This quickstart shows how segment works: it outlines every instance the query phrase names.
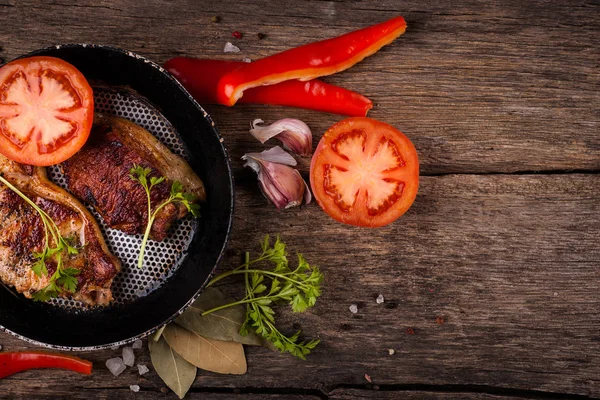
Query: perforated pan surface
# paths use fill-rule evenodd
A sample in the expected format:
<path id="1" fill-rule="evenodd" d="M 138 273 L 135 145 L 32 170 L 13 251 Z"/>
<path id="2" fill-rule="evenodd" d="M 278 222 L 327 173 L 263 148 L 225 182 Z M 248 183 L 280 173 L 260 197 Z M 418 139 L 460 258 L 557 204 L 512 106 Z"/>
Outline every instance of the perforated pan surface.
<path id="1" fill-rule="evenodd" d="M 143 269 L 137 268 L 137 262 L 143 235 L 129 235 L 107 226 L 100 215 L 91 206 L 86 205 L 99 224 L 111 252 L 122 261 L 122 270 L 115 278 L 111 287 L 115 303 L 124 303 L 146 295 L 160 286 L 170 275 L 176 271 L 191 240 L 196 223 L 195 218 L 190 215 L 174 224 L 165 240 L 160 242 L 149 240 L 145 253 Z M 130 91 L 106 87 L 94 87 L 95 112 L 126 118 L 147 130 L 156 137 L 174 153 L 187 158 L 183 144 L 172 125 L 150 104 Z M 56 184 L 68 190 L 66 181 L 58 166 L 48 167 L 48 176 Z M 85 308 L 83 303 L 69 299 L 52 299 L 50 303 L 56 306 L 71 308 Z"/>

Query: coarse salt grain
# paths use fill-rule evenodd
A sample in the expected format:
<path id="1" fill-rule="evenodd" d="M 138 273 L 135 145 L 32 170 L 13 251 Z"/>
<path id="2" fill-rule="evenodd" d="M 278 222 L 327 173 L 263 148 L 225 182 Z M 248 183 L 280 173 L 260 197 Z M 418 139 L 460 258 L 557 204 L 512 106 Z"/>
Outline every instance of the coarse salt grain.
<path id="1" fill-rule="evenodd" d="M 377 304 L 380 304 L 384 302 L 384 296 L 380 294 L 376 299 Z"/>
<path id="2" fill-rule="evenodd" d="M 135 359 L 134 353 L 132 347 L 124 347 L 123 350 L 122 357 L 123 355 L 123 361 L 126 366 L 128 366 L 132 367 L 134 365 Z"/>
<path id="3" fill-rule="evenodd" d="M 137 393 L 138 392 L 140 391 L 140 386 L 138 385 L 130 385 L 130 390 Z"/>
<path id="4" fill-rule="evenodd" d="M 142 347 L 142 340 L 138 339 L 133 343 L 132 348 L 135 349 L 141 349 Z"/>
<path id="5" fill-rule="evenodd" d="M 252 60 L 250 58 L 246 57 L 245 57 L 241 60 L 246 63 L 251 63 Z"/>
<path id="6" fill-rule="evenodd" d="M 227 42 L 224 47 L 223 53 L 229 53 L 231 52 L 234 53 L 240 52 L 240 48 L 234 45 L 230 42 Z"/>
<path id="7" fill-rule="evenodd" d="M 139 375 L 143 375 L 149 372 L 149 368 L 147 366 L 142 364 L 137 364 Z"/>
<path id="8" fill-rule="evenodd" d="M 393 349 L 388 349 L 388 353 L 389 355 L 393 355 L 395 354 L 395 350 Z"/>
<path id="9" fill-rule="evenodd" d="M 116 376 L 120 375 L 126 368 L 125 364 L 124 364 L 122 359 L 119 357 L 115 357 L 117 358 L 112 358 L 106 361 L 106 366 L 113 375 Z"/>
<path id="10" fill-rule="evenodd" d="M 358 311 L 358 306 L 355 304 L 351 304 L 353 305 L 350 305 L 349 309 L 352 314 L 356 314 Z"/>

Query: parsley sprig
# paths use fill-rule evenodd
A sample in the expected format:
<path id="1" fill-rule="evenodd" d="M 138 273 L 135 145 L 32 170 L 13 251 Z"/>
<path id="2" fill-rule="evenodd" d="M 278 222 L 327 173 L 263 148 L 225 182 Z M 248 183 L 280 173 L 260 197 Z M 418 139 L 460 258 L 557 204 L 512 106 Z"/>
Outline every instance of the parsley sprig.
<path id="1" fill-rule="evenodd" d="M 52 298 L 58 297 L 62 293 L 66 292 L 71 293 L 75 293 L 78 281 L 77 276 L 80 272 L 80 270 L 73 268 L 64 268 L 61 256 L 57 255 L 57 269 L 50 279 L 50 283 L 43 289 L 33 294 L 32 298 L 36 301 L 46 301 Z"/>
<path id="2" fill-rule="evenodd" d="M 148 219 L 142 242 L 138 259 L 138 268 L 142 269 L 143 265 L 144 253 L 152 226 L 160 210 L 170 203 L 182 203 L 193 216 L 200 216 L 200 206 L 195 203 L 197 197 L 190 193 L 184 192 L 183 186 L 180 182 L 176 181 L 172 183 L 169 196 L 167 199 L 152 210 L 151 197 L 151 192 L 154 187 L 165 181 L 165 177 L 148 177 L 151 172 L 151 168 L 145 168 L 135 164 L 130 171 L 130 178 L 135 181 L 141 184 L 145 191 L 147 196 Z"/>
<path id="3" fill-rule="evenodd" d="M 63 256 L 65 252 L 69 255 L 77 255 L 79 250 L 70 244 L 71 240 L 62 237 L 59 228 L 51 217 L 28 197 L 8 181 L 4 177 L 0 176 L 0 181 L 18 195 L 38 213 L 44 225 L 44 246 L 42 252 L 34 252 L 33 255 L 35 262 L 31 265 L 32 270 L 38 277 L 47 276 L 48 272 L 46 264 L 47 261 L 54 259 L 57 265 L 48 285 L 44 288 L 33 294 L 34 301 L 46 301 L 52 298 L 57 297 L 64 292 L 73 293 L 77 290 L 77 276 L 81 270 L 74 268 L 65 268 L 63 262 Z"/>
<path id="4" fill-rule="evenodd" d="M 205 311 L 202 316 L 219 310 L 239 304 L 246 304 L 247 309 L 245 321 L 240 330 L 240 335 L 247 335 L 251 329 L 269 341 L 282 352 L 287 352 L 302 359 L 314 349 L 320 340 L 299 341 L 300 331 L 289 337 L 280 332 L 275 325 L 275 313 L 272 306 L 281 303 L 288 303 L 291 307 L 293 312 L 302 312 L 315 305 L 317 299 L 321 293 L 320 286 L 323 280 L 323 275 L 317 267 L 309 265 L 302 255 L 298 253 L 298 266 L 294 269 L 290 269 L 284 243 L 277 238 L 273 246 L 270 245 L 270 239 L 268 234 L 261 244 L 262 252 L 260 256 L 251 260 L 249 251 L 245 253 L 245 263 L 233 270 L 222 274 L 211 280 L 206 286 L 210 286 L 221 280 L 230 276 L 243 274 L 245 279 L 245 289 L 246 295 L 244 299 Z M 272 270 L 259 268 L 252 266 L 267 261 L 275 266 Z"/>

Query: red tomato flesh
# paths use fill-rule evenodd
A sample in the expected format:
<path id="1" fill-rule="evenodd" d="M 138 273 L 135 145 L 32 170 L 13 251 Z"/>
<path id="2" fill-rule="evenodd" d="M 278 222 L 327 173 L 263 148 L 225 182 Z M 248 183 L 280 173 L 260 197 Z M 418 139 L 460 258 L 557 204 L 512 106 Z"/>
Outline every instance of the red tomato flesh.
<path id="1" fill-rule="evenodd" d="M 46 166 L 60 163 L 75 154 L 85 143 L 89 135 L 93 120 L 93 92 L 84 76 L 72 65 L 58 58 L 41 56 L 15 60 L 0 68 L 0 153 L 14 161 L 31 165 Z"/>
<path id="2" fill-rule="evenodd" d="M 347 224 L 365 227 L 379 227 L 391 223 L 407 211 L 416 197 L 418 186 L 419 169 L 417 152 L 408 138 L 392 126 L 369 118 L 359 117 L 344 120 L 331 127 L 324 135 L 319 143 L 311 161 L 310 176 L 311 186 L 316 199 L 325 212 L 336 220 Z"/>

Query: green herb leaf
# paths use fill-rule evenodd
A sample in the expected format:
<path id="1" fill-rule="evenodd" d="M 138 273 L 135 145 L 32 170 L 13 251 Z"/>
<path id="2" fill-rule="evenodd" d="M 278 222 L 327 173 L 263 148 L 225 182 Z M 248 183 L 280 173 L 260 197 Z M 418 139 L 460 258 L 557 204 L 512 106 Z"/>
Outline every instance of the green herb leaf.
<path id="1" fill-rule="evenodd" d="M 228 341 L 232 341 L 249 345 L 260 345 L 265 346 L 267 342 L 253 332 L 242 333 L 242 326 L 246 317 L 245 307 L 239 304 L 221 309 L 203 316 L 202 313 L 211 309 L 228 304 L 235 303 L 235 300 L 216 289 L 210 287 L 205 289 L 197 300 L 175 320 L 175 323 L 185 328 L 202 336 L 218 340 Z"/>
<path id="2" fill-rule="evenodd" d="M 184 192 L 183 186 L 180 182 L 176 181 L 172 183 L 169 198 L 159 205 L 152 209 L 151 198 L 151 191 L 153 187 L 165 181 L 166 177 L 150 177 L 150 186 L 148 186 L 148 176 L 151 172 L 151 168 L 143 168 L 138 165 L 134 165 L 130 171 L 130 178 L 135 181 L 141 184 L 145 191 L 147 196 L 148 215 L 148 219 L 142 242 L 138 259 L 138 268 L 142 269 L 145 250 L 152 226 L 157 215 L 160 210 L 167 205 L 174 202 L 181 203 L 187 208 L 190 213 L 196 217 L 200 215 L 200 208 L 198 204 L 194 203 L 196 197 L 191 194 Z"/>
<path id="3" fill-rule="evenodd" d="M 198 204 L 194 203 L 184 203 L 185 204 L 189 212 L 195 217 L 200 217 L 200 207 Z"/>
<path id="4" fill-rule="evenodd" d="M 309 307 L 308 303 L 304 297 L 300 294 L 296 294 L 293 298 L 291 303 L 292 307 L 293 312 L 303 312 Z"/>
<path id="5" fill-rule="evenodd" d="M 48 272 L 45 262 L 45 258 L 44 254 L 40 253 L 34 253 L 34 257 L 39 259 L 31 266 L 32 271 L 39 277 L 45 276 L 49 273 Z"/>
<path id="6" fill-rule="evenodd" d="M 299 341 L 300 331 L 288 338 L 275 327 L 275 313 L 272 307 L 275 303 L 287 302 L 291 307 L 293 312 L 303 312 L 314 305 L 321 292 L 320 286 L 323 281 L 323 275 L 318 268 L 310 265 L 301 254 L 298 254 L 298 265 L 294 271 L 290 270 L 284 244 L 278 237 L 272 247 L 268 234 L 261 243 L 262 254 L 258 258 L 251 260 L 246 252 L 246 263 L 231 271 L 223 273 L 209 282 L 209 286 L 229 276 L 240 274 L 244 274 L 246 283 L 246 295 L 245 299 L 205 311 L 202 315 L 207 316 L 226 307 L 246 304 L 246 316 L 239 332 L 241 336 L 253 331 L 272 343 L 274 347 L 283 352 L 288 352 L 302 359 L 318 344 L 319 340 Z M 254 266 L 262 262 L 269 262 L 275 265 L 274 270 L 264 269 Z M 270 286 L 266 280 L 271 279 Z"/>
<path id="7" fill-rule="evenodd" d="M 147 178 L 150 173 L 151 173 L 151 169 L 149 168 L 143 168 L 142 166 L 138 165 L 134 165 L 130 171 L 130 178 L 138 182 L 147 189 Z"/>
<path id="8" fill-rule="evenodd" d="M 255 294 L 259 294 L 262 293 L 267 290 L 267 286 L 263 284 L 258 284 L 253 290 Z"/>
<path id="9" fill-rule="evenodd" d="M 52 298 L 57 297 L 59 294 L 58 288 L 57 288 L 55 283 L 50 283 L 47 287 L 37 292 L 32 295 L 32 299 L 35 301 L 39 301 L 43 302 L 47 301 Z"/>
<path id="10" fill-rule="evenodd" d="M 183 193 L 183 186 L 180 182 L 176 181 L 172 183 L 171 190 L 171 196 L 175 197 L 176 196 Z"/>
<path id="11" fill-rule="evenodd" d="M 78 269 L 73 268 L 69 268 L 61 271 L 60 277 L 56 279 L 56 283 L 63 288 L 66 292 L 75 293 L 78 281 L 76 277 L 80 272 Z"/>
<path id="12" fill-rule="evenodd" d="M 48 271 L 46 265 L 47 260 L 55 259 L 57 267 L 47 286 L 32 295 L 33 301 L 45 301 L 58 296 L 66 292 L 73 293 L 77 290 L 77 279 L 73 277 L 78 274 L 80 270 L 70 268 L 64 271 L 62 261 L 62 255 L 66 251 L 67 255 L 74 255 L 78 253 L 77 249 L 70 244 L 75 240 L 62 237 L 60 230 L 56 224 L 45 211 L 42 210 L 37 204 L 4 178 L 0 175 L 0 181 L 19 196 L 37 212 L 44 226 L 44 249 L 40 252 L 33 252 L 33 257 L 36 261 L 30 266 L 35 275 L 39 277 L 48 276 Z M 50 247 L 53 243 L 55 247 Z"/>
<path id="13" fill-rule="evenodd" d="M 151 182 L 150 188 L 159 184 L 165 181 L 165 177 L 151 177 L 150 180 L 150 184 Z"/>

